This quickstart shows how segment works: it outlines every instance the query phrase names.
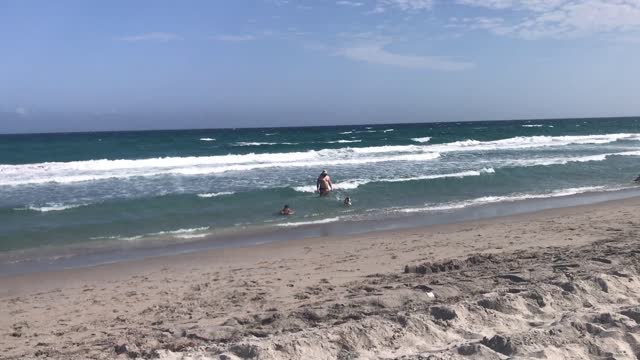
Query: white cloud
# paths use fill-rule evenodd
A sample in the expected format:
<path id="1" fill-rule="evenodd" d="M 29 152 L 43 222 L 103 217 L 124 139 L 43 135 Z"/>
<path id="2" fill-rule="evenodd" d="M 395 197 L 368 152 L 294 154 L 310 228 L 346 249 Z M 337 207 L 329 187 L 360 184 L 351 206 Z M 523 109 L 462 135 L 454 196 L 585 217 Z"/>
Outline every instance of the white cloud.
<path id="1" fill-rule="evenodd" d="M 375 13 L 382 13 L 390 9 L 396 9 L 404 11 L 415 11 L 430 10 L 433 6 L 433 0 L 378 0 L 376 6 L 372 12 Z"/>
<path id="2" fill-rule="evenodd" d="M 479 7 L 484 7 L 492 9 L 504 9 L 509 8 L 513 6 L 513 0 L 457 0 L 458 4 L 467 5 Z"/>
<path id="3" fill-rule="evenodd" d="M 510 21 L 502 20 L 498 22 L 488 22 L 486 17 L 479 17 L 464 21 L 454 21 L 451 26 L 472 29 L 483 29 L 499 35 L 508 35 L 528 39 L 553 38 L 572 38 L 604 33 L 622 33 L 640 30 L 640 0 L 457 0 L 459 4 L 484 7 L 496 10 L 508 10 Z"/>
<path id="4" fill-rule="evenodd" d="M 478 7 L 483 7 L 491 9 L 510 9 L 534 11 L 546 11 L 551 10 L 568 1 L 566 0 L 457 0 L 457 3 L 467 5 Z"/>
<path id="5" fill-rule="evenodd" d="M 337 1 L 336 4 L 344 6 L 359 7 L 364 5 L 364 3 L 363 2 L 344 0 L 339 0 L 341 1 Z"/>
<path id="6" fill-rule="evenodd" d="M 219 41 L 236 42 L 252 41 L 257 39 L 258 37 L 254 35 L 218 35 L 213 37 L 214 39 Z"/>
<path id="7" fill-rule="evenodd" d="M 133 42 L 146 41 L 153 41 L 166 42 L 174 40 L 178 40 L 183 39 L 178 35 L 173 33 L 157 32 L 150 32 L 152 33 L 147 33 L 135 35 L 127 36 L 120 38 L 120 40 L 125 41 Z"/>
<path id="8" fill-rule="evenodd" d="M 459 71 L 468 69 L 474 67 L 473 63 L 452 60 L 446 57 L 432 56 L 424 56 L 397 54 L 385 50 L 385 43 L 376 43 L 374 44 L 366 44 L 347 47 L 338 50 L 337 54 L 352 60 L 384 65 L 413 69 L 427 69 L 445 71 Z"/>
<path id="9" fill-rule="evenodd" d="M 15 113 L 18 115 L 22 116 L 26 116 L 28 114 L 28 110 L 26 108 L 22 107 L 18 107 L 15 109 Z"/>

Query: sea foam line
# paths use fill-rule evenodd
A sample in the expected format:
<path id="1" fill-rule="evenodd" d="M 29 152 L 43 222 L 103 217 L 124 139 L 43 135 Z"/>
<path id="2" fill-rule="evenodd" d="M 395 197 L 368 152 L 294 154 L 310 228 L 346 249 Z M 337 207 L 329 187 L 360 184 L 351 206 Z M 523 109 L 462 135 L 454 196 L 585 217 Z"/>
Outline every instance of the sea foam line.
<path id="1" fill-rule="evenodd" d="M 443 153 L 525 149 L 543 147 L 564 146 L 572 144 L 605 144 L 621 140 L 634 141 L 640 140 L 640 134 L 609 134 L 603 135 L 569 136 L 543 136 L 519 137 L 490 141 L 468 140 L 442 144 L 426 145 L 409 145 L 354 147 L 293 152 L 207 156 L 152 158 L 147 159 L 97 160 L 11 165 L 0 165 L 0 186 L 52 183 L 70 183 L 118 178 L 145 177 L 168 175 L 198 175 L 278 167 L 305 167 L 324 166 L 328 164 L 346 165 L 401 161 L 427 161 L 436 159 Z M 616 154 L 635 156 L 632 152 Z"/>
<path id="2" fill-rule="evenodd" d="M 443 211 L 460 209 L 468 207 L 495 203 L 520 201 L 524 200 L 562 197 L 591 192 L 606 192 L 622 190 L 629 187 L 608 188 L 601 186 L 591 186 L 587 187 L 582 187 L 561 189 L 546 193 L 516 193 L 504 196 L 487 196 L 474 199 L 437 205 L 425 204 L 428 205 L 424 207 L 396 209 L 397 212 L 410 213 L 434 211 Z"/>
<path id="3" fill-rule="evenodd" d="M 288 222 L 275 225 L 277 226 L 282 227 L 291 227 L 307 225 L 325 224 L 328 223 L 336 222 L 340 220 L 340 217 L 332 217 L 334 218 L 329 218 L 311 221 L 292 222 Z"/>
<path id="4" fill-rule="evenodd" d="M 421 143 L 425 143 L 430 141 L 431 139 L 431 137 L 421 137 L 419 138 L 412 138 L 411 140 L 415 142 Z"/>
<path id="5" fill-rule="evenodd" d="M 233 144 L 233 146 L 247 147 L 248 146 L 263 146 L 270 145 L 268 146 L 277 145 L 298 145 L 298 143 L 284 142 L 238 142 Z"/>
<path id="6" fill-rule="evenodd" d="M 16 208 L 13 210 L 22 211 L 34 211 L 41 212 L 62 211 L 89 205 L 87 204 L 70 204 L 64 205 L 66 204 L 50 203 L 52 204 L 47 204 L 43 206 L 30 205 L 26 207 L 22 208 Z"/>
<path id="7" fill-rule="evenodd" d="M 141 239 L 168 235 L 175 238 L 184 238 L 182 239 L 199 238 L 204 237 L 208 235 L 207 233 L 199 234 L 195 234 L 197 233 L 206 231 L 210 229 L 210 227 L 206 227 L 190 228 L 156 232 L 132 236 L 120 236 L 122 235 L 108 236 L 92 237 L 91 240 L 115 240 L 132 241 Z"/>
<path id="8" fill-rule="evenodd" d="M 470 176 L 479 176 L 485 174 L 492 174 L 496 171 L 492 168 L 484 168 L 480 170 L 472 170 L 446 174 L 437 174 L 400 178 L 390 178 L 368 179 L 354 179 L 334 184 L 334 190 L 340 190 L 355 189 L 363 185 L 371 183 L 389 183 L 402 182 L 426 180 L 449 178 L 462 178 Z M 311 185 L 304 186 L 299 186 L 292 188 L 299 192 L 307 192 L 312 193 L 316 191 L 316 187 Z"/>
<path id="9" fill-rule="evenodd" d="M 216 197 L 220 196 L 231 195 L 235 194 L 235 192 L 219 192 L 217 193 L 207 193 L 197 194 L 198 197 L 203 198 L 209 198 Z"/>
<path id="10" fill-rule="evenodd" d="M 324 142 L 327 143 L 331 143 L 329 144 L 336 143 L 359 143 L 363 141 L 358 139 L 354 140 L 344 140 L 340 139 L 342 140 L 330 141 Z"/>

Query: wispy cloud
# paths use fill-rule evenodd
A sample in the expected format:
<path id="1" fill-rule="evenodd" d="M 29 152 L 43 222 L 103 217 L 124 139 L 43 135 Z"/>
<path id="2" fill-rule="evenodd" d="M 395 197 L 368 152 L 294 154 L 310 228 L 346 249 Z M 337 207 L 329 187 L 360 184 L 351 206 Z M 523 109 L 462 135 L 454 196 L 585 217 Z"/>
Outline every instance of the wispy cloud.
<path id="1" fill-rule="evenodd" d="M 132 42 L 149 41 L 166 42 L 176 40 L 180 40 L 183 38 L 178 35 L 174 33 L 158 32 L 151 32 L 149 33 L 140 34 L 134 35 L 121 37 L 120 40 L 125 41 Z"/>
<path id="2" fill-rule="evenodd" d="M 426 69 L 444 71 L 459 71 L 469 69 L 475 66 L 473 63 L 453 60 L 447 57 L 433 56 L 424 56 L 400 54 L 387 51 L 385 48 L 386 43 L 372 43 L 346 47 L 339 50 L 335 53 L 351 60 L 398 67 L 412 69 Z"/>
<path id="3" fill-rule="evenodd" d="M 18 107 L 15 109 L 15 113 L 20 116 L 26 116 L 28 113 L 28 109 L 27 109 L 24 107 Z"/>
<path id="4" fill-rule="evenodd" d="M 253 41 L 258 39 L 259 38 L 255 35 L 247 34 L 243 35 L 217 35 L 213 37 L 213 39 L 219 41 L 234 42 L 238 42 Z"/>
<path id="5" fill-rule="evenodd" d="M 498 11 L 509 11 L 511 20 L 487 21 L 487 17 L 478 17 L 454 22 L 453 26 L 464 27 L 471 29 L 483 29 L 499 35 L 506 35 L 528 39 L 553 38 L 573 38 L 605 33 L 622 33 L 640 30 L 640 0 L 456 0 L 460 4 L 474 6 L 480 6 Z"/>
<path id="6" fill-rule="evenodd" d="M 355 7 L 359 7 L 365 5 L 363 2 L 356 1 L 342 0 L 341 0 L 336 2 L 337 5 L 348 6 Z"/>
<path id="7" fill-rule="evenodd" d="M 405 11 L 414 12 L 424 10 L 430 10 L 433 6 L 433 0 L 377 0 L 376 7 L 370 12 L 375 13 L 383 13 L 391 9 L 395 9 Z"/>

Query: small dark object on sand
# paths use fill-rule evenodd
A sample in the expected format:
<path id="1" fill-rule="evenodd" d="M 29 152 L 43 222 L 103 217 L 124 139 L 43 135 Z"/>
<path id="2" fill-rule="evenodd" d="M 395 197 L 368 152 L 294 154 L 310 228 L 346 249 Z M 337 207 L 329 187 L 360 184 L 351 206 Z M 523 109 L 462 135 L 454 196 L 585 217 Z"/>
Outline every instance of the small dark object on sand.
<path id="1" fill-rule="evenodd" d="M 484 345 L 495 351 L 503 354 L 509 356 L 515 353 L 516 348 L 508 337 L 500 336 L 501 335 L 496 335 L 489 339 L 485 337 L 481 342 Z"/>

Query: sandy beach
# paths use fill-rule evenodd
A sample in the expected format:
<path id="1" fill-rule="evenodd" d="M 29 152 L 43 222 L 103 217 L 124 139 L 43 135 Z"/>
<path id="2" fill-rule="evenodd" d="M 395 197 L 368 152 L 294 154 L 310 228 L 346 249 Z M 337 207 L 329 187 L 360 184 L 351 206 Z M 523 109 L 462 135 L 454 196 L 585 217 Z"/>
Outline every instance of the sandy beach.
<path id="1" fill-rule="evenodd" d="M 479 221 L 345 237 L 329 237 L 280 242 L 244 248 L 226 249 L 46 273 L 38 273 L 0 278 L 0 358 L 110 359 L 115 358 L 214 359 L 254 358 L 259 359 L 490 359 L 519 358 L 558 359 L 634 359 L 640 356 L 640 265 L 638 261 L 640 253 L 640 198 Z"/>

